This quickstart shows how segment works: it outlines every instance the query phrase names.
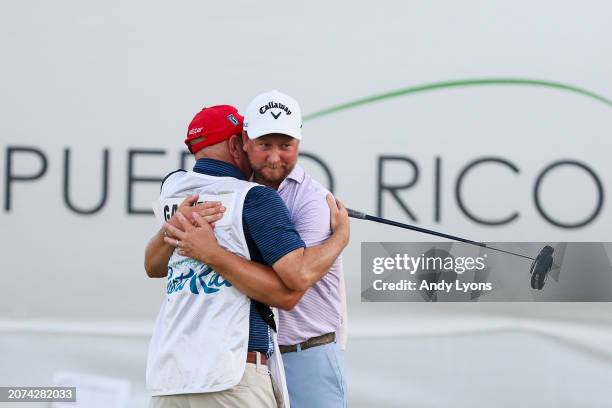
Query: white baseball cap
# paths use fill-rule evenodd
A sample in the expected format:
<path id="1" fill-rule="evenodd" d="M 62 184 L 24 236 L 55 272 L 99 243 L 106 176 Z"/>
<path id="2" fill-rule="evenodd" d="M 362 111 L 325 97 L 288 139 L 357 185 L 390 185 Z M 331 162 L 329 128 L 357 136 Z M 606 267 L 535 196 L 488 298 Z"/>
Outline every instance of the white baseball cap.
<path id="1" fill-rule="evenodd" d="M 302 123 L 301 108 L 295 99 L 287 95 L 276 90 L 261 93 L 252 100 L 247 109 L 244 119 L 244 130 L 247 132 L 249 139 L 255 139 L 263 135 L 275 133 L 287 135 L 299 140 L 302 138 Z"/>

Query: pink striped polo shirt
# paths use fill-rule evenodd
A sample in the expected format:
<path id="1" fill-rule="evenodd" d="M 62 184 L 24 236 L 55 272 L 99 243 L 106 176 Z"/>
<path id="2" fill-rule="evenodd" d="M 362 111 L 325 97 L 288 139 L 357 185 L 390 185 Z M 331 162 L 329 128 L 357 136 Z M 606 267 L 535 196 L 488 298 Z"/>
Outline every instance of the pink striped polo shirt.
<path id="1" fill-rule="evenodd" d="M 342 295 L 344 291 L 340 289 L 340 285 L 345 283 L 342 278 L 342 259 L 340 255 L 329 271 L 318 282 L 308 289 L 298 304 L 290 311 L 279 310 L 279 324 L 278 343 L 282 345 L 291 345 L 300 343 L 310 338 L 331 332 L 338 331 L 342 323 L 343 315 L 343 306 Z M 330 212 L 326 200 L 328 190 L 310 176 L 297 164 L 294 169 L 280 185 L 277 191 L 288 207 L 291 219 L 307 247 L 319 245 L 331 235 L 330 222 Z"/>

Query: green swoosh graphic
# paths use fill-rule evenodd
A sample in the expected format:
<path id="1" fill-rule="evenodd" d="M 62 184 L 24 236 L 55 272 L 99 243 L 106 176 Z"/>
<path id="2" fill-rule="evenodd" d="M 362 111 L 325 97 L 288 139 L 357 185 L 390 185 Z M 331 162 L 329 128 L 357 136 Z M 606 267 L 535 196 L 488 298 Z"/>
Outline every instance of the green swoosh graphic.
<path id="1" fill-rule="evenodd" d="M 511 78 L 490 78 L 488 79 L 473 79 L 449 81 L 426 84 L 374 95 L 330 107 L 304 116 L 305 121 L 310 120 L 331 114 L 337 112 L 354 108 L 360 106 L 405 95 L 418 93 L 447 88 L 499 85 L 509 85 L 530 86 L 551 88 L 585 96 L 596 100 L 612 107 L 612 100 L 587 90 L 570 85 L 556 82 L 540 80 Z"/>

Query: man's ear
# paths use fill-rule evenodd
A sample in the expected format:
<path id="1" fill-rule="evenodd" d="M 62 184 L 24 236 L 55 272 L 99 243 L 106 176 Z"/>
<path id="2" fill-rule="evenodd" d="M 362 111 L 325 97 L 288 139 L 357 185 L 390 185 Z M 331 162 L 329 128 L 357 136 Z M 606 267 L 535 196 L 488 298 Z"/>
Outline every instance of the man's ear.
<path id="1" fill-rule="evenodd" d="M 239 135 L 234 135 L 229 139 L 229 143 L 228 143 L 230 155 L 235 159 L 236 159 L 238 151 L 239 151 L 241 143 L 240 138 L 242 137 Z"/>
<path id="2" fill-rule="evenodd" d="M 247 152 L 247 146 L 248 140 L 249 142 L 248 136 L 246 131 L 243 131 L 242 136 L 242 150 L 243 148 L 244 152 Z"/>

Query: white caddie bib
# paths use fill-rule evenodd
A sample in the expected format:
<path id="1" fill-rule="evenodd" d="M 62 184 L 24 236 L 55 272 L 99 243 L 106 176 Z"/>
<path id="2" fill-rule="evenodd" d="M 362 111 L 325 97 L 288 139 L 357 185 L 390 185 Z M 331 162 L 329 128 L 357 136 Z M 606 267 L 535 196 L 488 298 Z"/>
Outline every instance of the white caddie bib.
<path id="1" fill-rule="evenodd" d="M 197 261 L 180 255 L 175 250 L 168 263 L 167 294 L 158 316 L 149 349 L 146 377 L 148 389 L 153 396 L 221 391 L 232 387 L 241 381 L 245 368 L 249 334 L 250 299 L 236 289 L 227 281 L 208 266 Z M 192 172 L 174 173 L 164 183 L 159 201 L 153 209 L 162 222 L 167 220 L 173 211 L 173 206 L 177 205 L 190 195 L 200 194 L 200 201 L 222 201 L 227 210 L 215 226 L 215 235 L 219 243 L 230 251 L 246 259 L 250 258 L 243 230 L 242 215 L 244 200 L 247 193 L 256 184 L 229 177 L 214 177 Z"/>

